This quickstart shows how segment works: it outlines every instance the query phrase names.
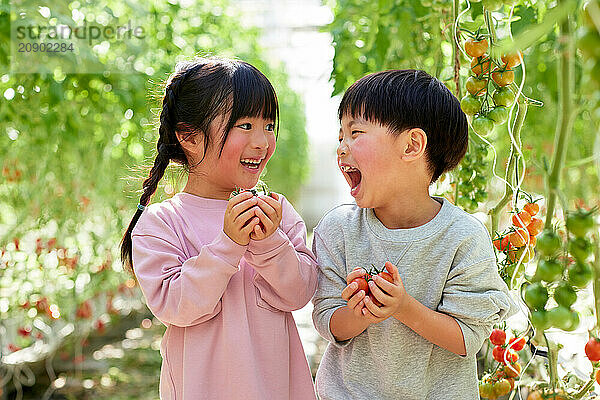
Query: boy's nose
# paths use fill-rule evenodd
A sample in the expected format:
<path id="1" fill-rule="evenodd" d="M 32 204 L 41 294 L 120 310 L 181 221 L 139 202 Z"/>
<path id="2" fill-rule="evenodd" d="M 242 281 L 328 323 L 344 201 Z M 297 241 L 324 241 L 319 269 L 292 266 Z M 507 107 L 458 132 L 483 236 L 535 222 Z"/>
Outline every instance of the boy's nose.
<path id="1" fill-rule="evenodd" d="M 342 156 L 347 154 L 347 147 L 344 142 L 345 141 L 341 141 L 337 148 L 337 154 L 338 156 Z"/>

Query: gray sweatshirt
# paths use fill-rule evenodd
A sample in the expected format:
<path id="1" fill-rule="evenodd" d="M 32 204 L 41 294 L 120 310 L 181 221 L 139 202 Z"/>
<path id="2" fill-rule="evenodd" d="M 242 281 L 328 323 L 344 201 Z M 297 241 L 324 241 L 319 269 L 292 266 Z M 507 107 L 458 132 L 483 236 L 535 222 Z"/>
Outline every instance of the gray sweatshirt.
<path id="1" fill-rule="evenodd" d="M 318 288 L 313 299 L 313 319 L 316 329 L 329 343 L 319 367 L 316 378 L 317 392 L 321 400 L 376 399 L 413 400 L 462 400 L 479 399 L 476 365 L 476 355 L 494 326 L 516 311 L 505 284 L 498 275 L 495 256 L 491 239 L 484 225 L 474 217 L 442 198 L 434 198 L 443 205 L 437 215 L 423 226 L 406 229 L 387 229 L 377 218 L 372 209 L 363 209 L 354 204 L 340 205 L 326 214 L 314 230 L 313 250 L 316 255 L 320 270 Z M 406 291 L 425 306 L 454 317 L 460 326 L 465 340 L 466 356 L 459 356 L 428 341 L 394 318 L 370 325 L 365 331 L 353 338 L 342 342 L 336 341 L 330 330 L 330 319 L 335 310 L 347 304 L 340 296 L 346 284 L 345 277 L 356 267 L 368 268 L 373 264 L 380 269 L 387 260 L 397 266 Z"/>

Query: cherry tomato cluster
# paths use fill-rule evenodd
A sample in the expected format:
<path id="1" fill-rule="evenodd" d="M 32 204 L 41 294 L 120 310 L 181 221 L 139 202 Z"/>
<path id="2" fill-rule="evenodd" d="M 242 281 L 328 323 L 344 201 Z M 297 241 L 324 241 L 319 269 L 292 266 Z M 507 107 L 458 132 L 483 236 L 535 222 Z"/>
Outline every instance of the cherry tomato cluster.
<path id="1" fill-rule="evenodd" d="M 351 283 L 357 282 L 358 288 L 355 293 L 361 290 L 365 291 L 365 295 L 370 296 L 374 304 L 378 306 L 383 306 L 375 297 L 371 295 L 368 282 L 372 280 L 374 276 L 378 275 L 389 282 L 393 282 L 392 275 L 385 271 L 385 267 L 379 270 L 372 264 L 372 268 L 370 268 L 364 276 L 360 277 L 354 279 Z"/>
<path id="2" fill-rule="evenodd" d="M 479 204 L 485 201 L 488 196 L 486 189 L 487 179 L 485 175 L 490 163 L 487 159 L 488 150 L 486 144 L 476 144 L 470 143 L 468 151 L 461 162 L 456 175 L 456 183 L 460 198 L 456 199 L 456 203 L 458 203 L 468 211 L 473 212 L 478 208 Z"/>
<path id="3" fill-rule="evenodd" d="M 270 191 L 267 185 L 263 182 L 259 180 L 257 184 L 254 188 L 250 189 L 245 189 L 237 187 L 236 186 L 234 190 L 230 195 L 230 199 L 237 195 L 242 193 L 246 191 L 248 191 L 252 192 L 254 196 L 257 196 L 261 191 L 264 195 L 269 196 L 271 192 Z"/>
<path id="4" fill-rule="evenodd" d="M 588 210 L 578 209 L 566 212 L 566 228 L 570 237 L 565 244 L 560 235 L 553 229 L 545 229 L 538 238 L 538 249 L 540 256 L 535 273 L 529 280 L 533 283 L 525 288 L 524 299 L 531 311 L 531 322 L 536 329 L 543 330 L 553 327 L 568 331 L 576 329 L 579 325 L 580 318 L 578 313 L 571 308 L 577 299 L 577 289 L 584 289 L 592 279 L 592 268 L 588 260 L 592 251 L 592 242 L 586 237 L 595 225 L 594 216 L 595 210 Z M 554 299 L 558 306 L 546 310 L 546 305 L 551 295 Z"/>
<path id="5" fill-rule="evenodd" d="M 578 30 L 578 40 L 577 45 L 582 53 L 584 61 L 584 69 L 589 72 L 591 82 L 596 88 L 600 87 L 600 31 L 597 25 L 598 21 L 594 22 L 592 14 L 596 19 L 600 19 L 600 1 L 596 0 L 591 0 L 584 5 L 583 10 L 583 24 L 582 28 Z"/>
<path id="6" fill-rule="evenodd" d="M 524 264 L 528 263 L 533 257 L 535 253 L 535 248 L 537 241 L 537 236 L 542 231 L 544 224 L 542 220 L 536 217 L 539 212 L 539 206 L 536 201 L 529 194 L 523 193 L 526 202 L 522 210 L 516 209 L 512 216 L 512 225 L 501 233 L 497 233 L 493 240 L 495 248 L 506 256 L 504 260 L 500 263 L 501 266 L 500 273 L 503 278 L 509 287 L 512 287 L 513 275 L 519 278 L 523 275 L 524 269 Z M 521 259 L 522 263 L 518 263 Z"/>
<path id="7" fill-rule="evenodd" d="M 488 53 L 489 44 L 486 34 L 480 34 L 478 30 L 465 41 L 465 52 L 472 57 L 470 67 L 472 75 L 466 80 L 466 88 L 469 93 L 461 99 L 461 107 L 465 114 L 473 117 L 471 125 L 474 131 L 482 136 L 488 135 L 495 125 L 503 124 L 508 118 L 508 111 L 515 99 L 515 94 L 508 86 L 514 82 L 514 68 L 521 64 L 522 57 L 520 52 L 502 55 L 500 60 L 493 59 Z M 493 81 L 494 93 L 490 96 L 487 89 Z M 501 1 L 493 0 L 502 5 Z"/>
<path id="8" fill-rule="evenodd" d="M 483 377 L 479 386 L 479 390 L 481 398 L 495 399 L 511 392 L 514 388 L 515 384 L 515 380 L 518 380 L 521 374 L 521 366 L 518 362 L 519 356 L 517 352 L 523 350 L 528 340 L 524 336 L 518 335 L 512 337 L 507 341 L 507 335 L 505 331 L 501 329 L 494 329 L 489 338 L 490 342 L 494 346 L 492 354 L 494 359 L 499 363 L 494 372 Z"/>

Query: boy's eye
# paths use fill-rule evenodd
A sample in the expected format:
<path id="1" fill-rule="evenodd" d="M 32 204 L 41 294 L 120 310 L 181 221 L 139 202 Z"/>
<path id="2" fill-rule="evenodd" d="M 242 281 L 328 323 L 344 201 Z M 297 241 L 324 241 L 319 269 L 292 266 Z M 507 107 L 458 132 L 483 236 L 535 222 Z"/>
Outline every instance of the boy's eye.
<path id="1" fill-rule="evenodd" d="M 251 130 L 252 128 L 252 124 L 250 123 L 243 123 L 236 126 L 244 130 Z"/>
<path id="2" fill-rule="evenodd" d="M 274 123 L 271 123 L 267 124 L 265 128 L 268 131 L 272 131 L 270 132 L 274 131 Z"/>
<path id="3" fill-rule="evenodd" d="M 363 133 L 363 131 L 353 130 L 352 133 L 352 135 L 359 134 L 359 133 Z"/>

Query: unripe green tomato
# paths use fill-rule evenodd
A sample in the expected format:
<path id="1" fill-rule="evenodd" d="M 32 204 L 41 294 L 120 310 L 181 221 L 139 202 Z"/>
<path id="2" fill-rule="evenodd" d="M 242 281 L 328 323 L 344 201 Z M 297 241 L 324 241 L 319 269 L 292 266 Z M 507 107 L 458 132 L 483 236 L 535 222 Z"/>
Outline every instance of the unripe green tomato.
<path id="1" fill-rule="evenodd" d="M 495 11 L 499 9 L 503 6 L 502 0 L 482 0 L 484 8 L 490 11 Z"/>
<path id="2" fill-rule="evenodd" d="M 593 213 L 582 210 L 576 210 L 578 211 L 568 212 L 566 218 L 566 226 L 569 231 L 578 237 L 585 237 L 587 233 L 593 229 L 595 225 L 595 222 Z M 600 49 L 600 42 L 599 47 Z"/>
<path id="3" fill-rule="evenodd" d="M 583 288 L 588 285 L 592 278 L 592 270 L 589 264 L 577 261 L 575 264 L 571 265 L 567 268 L 567 272 L 568 282 L 572 285 L 579 288 Z"/>
<path id="4" fill-rule="evenodd" d="M 552 326 L 564 330 L 566 330 L 570 328 L 572 324 L 571 319 L 571 313 L 569 309 L 565 307 L 561 306 L 557 306 L 547 311 L 547 315 L 550 326 Z"/>
<path id="5" fill-rule="evenodd" d="M 524 300 L 530 309 L 535 310 L 542 310 L 547 302 L 548 298 L 548 293 L 546 288 L 540 283 L 533 283 L 526 288 L 524 295 Z"/>
<path id="6" fill-rule="evenodd" d="M 480 191 L 476 191 L 474 195 L 474 200 L 478 202 L 479 203 L 486 201 L 488 197 L 488 193 L 487 192 L 483 190 L 478 190 Z"/>
<path id="7" fill-rule="evenodd" d="M 480 383 L 479 388 L 479 393 L 482 398 L 484 398 L 488 399 L 494 397 L 495 397 L 495 395 L 492 384 L 488 382 L 484 382 L 486 383 Z"/>
<path id="8" fill-rule="evenodd" d="M 553 255 L 558 252 L 561 248 L 562 242 L 560 237 L 554 230 L 550 229 L 544 229 L 537 237 L 536 249 L 540 254 L 544 256 L 549 257 Z"/>
<path id="9" fill-rule="evenodd" d="M 586 260 L 591 255 L 592 251 L 592 245 L 590 241 L 584 238 L 580 237 L 575 237 L 577 238 L 570 239 L 568 243 L 568 249 L 570 254 L 577 260 L 582 262 Z"/>
<path id="10" fill-rule="evenodd" d="M 489 112 L 487 116 L 490 119 L 497 125 L 503 124 L 508 118 L 508 110 L 506 107 L 502 106 L 497 106 Z"/>
<path id="11" fill-rule="evenodd" d="M 582 52 L 583 57 L 587 59 L 594 58 L 600 58 L 600 34 L 594 30 L 590 30 L 586 28 L 586 32 L 578 39 L 577 44 L 578 47 Z"/>
<path id="12" fill-rule="evenodd" d="M 574 310 L 570 310 L 569 326 L 564 329 L 564 330 L 569 331 L 573 331 L 578 328 L 578 327 L 580 323 L 580 318 L 578 312 Z"/>
<path id="13" fill-rule="evenodd" d="M 472 127 L 475 132 L 482 136 L 486 136 L 493 130 L 494 126 L 493 121 L 486 117 L 482 116 L 478 116 L 473 119 L 472 123 Z"/>
<path id="14" fill-rule="evenodd" d="M 503 0 L 503 4 L 510 6 L 512 6 L 515 2 L 515 0 Z"/>
<path id="15" fill-rule="evenodd" d="M 547 315 L 547 312 L 544 310 L 536 310 L 531 312 L 531 322 L 537 331 L 543 331 L 549 328 L 549 323 Z"/>
<path id="16" fill-rule="evenodd" d="M 535 275 L 540 279 L 547 282 L 552 282 L 557 280 L 561 277 L 564 270 L 562 263 L 554 259 L 547 260 L 542 258 L 538 263 Z"/>
<path id="17" fill-rule="evenodd" d="M 556 288 L 553 296 L 558 305 L 560 305 L 569 308 L 574 304 L 577 299 L 577 294 L 574 288 L 568 283 L 564 281 L 561 281 Z"/>
<path id="18" fill-rule="evenodd" d="M 481 102 L 478 97 L 474 96 L 469 93 L 462 98 L 461 103 L 461 108 L 465 114 L 473 116 L 481 110 Z"/>
<path id="19" fill-rule="evenodd" d="M 492 97 L 496 106 L 500 106 L 509 107 L 512 105 L 515 100 L 515 94 L 510 88 L 505 86 L 506 87 L 501 87 L 495 90 Z"/>

